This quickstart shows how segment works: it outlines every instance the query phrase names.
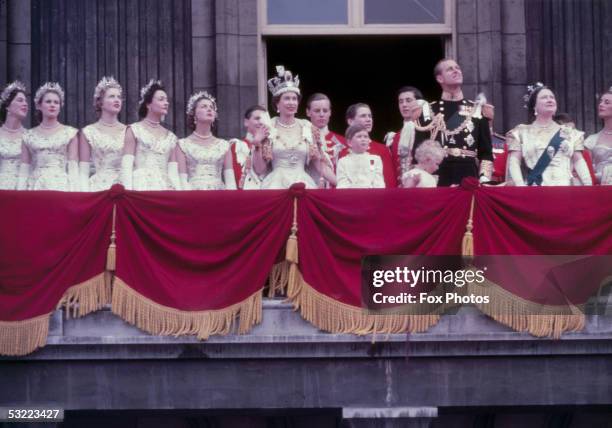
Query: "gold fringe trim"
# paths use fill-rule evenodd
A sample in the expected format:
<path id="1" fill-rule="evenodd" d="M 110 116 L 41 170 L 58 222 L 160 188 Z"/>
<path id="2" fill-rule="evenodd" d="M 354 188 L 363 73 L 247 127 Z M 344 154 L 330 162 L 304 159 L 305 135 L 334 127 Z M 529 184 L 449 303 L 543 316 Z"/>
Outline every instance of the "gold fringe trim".
<path id="1" fill-rule="evenodd" d="M 11 356 L 21 356 L 29 354 L 37 349 L 46 345 L 49 326 L 49 320 L 50 314 L 45 314 L 34 318 L 21 321 L 0 321 L 0 355 Z"/>
<path id="2" fill-rule="evenodd" d="M 225 335 L 235 330 L 236 318 L 238 318 L 237 334 L 245 334 L 255 325 L 261 322 L 262 316 L 262 291 L 258 291 L 243 301 L 223 309 L 203 311 L 183 311 L 161 305 L 141 295 L 135 291 L 119 278 L 115 277 L 112 296 L 112 312 L 129 323 L 151 334 L 160 335 L 195 335 L 201 340 L 205 340 L 212 335 L 218 334 Z"/>
<path id="3" fill-rule="evenodd" d="M 472 195 L 470 209 L 470 211 L 465 233 L 462 240 L 462 255 L 468 257 L 474 257 L 474 250 L 473 227 L 473 215 L 474 211 L 475 199 L 474 195 Z"/>
<path id="4" fill-rule="evenodd" d="M 273 298 L 278 294 L 282 294 L 287 288 L 288 281 L 289 265 L 286 261 L 283 261 L 274 265 L 273 266 L 269 276 L 268 287 L 268 297 Z"/>
<path id="5" fill-rule="evenodd" d="M 107 251 L 106 266 L 107 271 L 116 271 L 116 242 L 115 244 L 116 238 L 116 204 L 113 205 L 112 222 L 112 229 L 109 247 L 108 247 Z"/>
<path id="6" fill-rule="evenodd" d="M 386 334 L 412 332 L 424 332 L 439 322 L 440 316 L 436 314 L 412 315 L 395 314 L 391 315 L 378 315 L 368 314 L 365 309 L 348 305 L 333 299 L 317 291 L 304 281 L 295 263 L 290 268 L 294 270 L 295 280 L 289 282 L 288 295 L 288 300 L 292 302 L 295 310 L 299 310 L 302 317 L 321 330 L 333 333 L 362 335 L 379 333 Z"/>
<path id="7" fill-rule="evenodd" d="M 558 340 L 563 332 L 575 332 L 584 329 L 585 323 L 585 314 L 580 310 L 584 307 L 569 304 L 557 306 L 537 304 L 510 293 L 495 283 L 488 281 L 484 285 L 468 284 L 469 292 L 476 296 L 489 296 L 489 304 L 475 304 L 481 311 L 498 322 L 520 332 L 527 332 L 536 337 L 551 337 Z"/>
<path id="8" fill-rule="evenodd" d="M 80 284 L 68 288 L 60 300 L 57 305 L 57 309 L 64 308 L 65 310 L 66 318 L 74 317 L 81 317 L 97 310 L 99 310 L 105 305 L 110 303 L 111 299 L 111 287 L 112 277 L 109 272 L 104 272 Z"/>
<path id="9" fill-rule="evenodd" d="M 0 321 L 0 355 L 20 356 L 28 354 L 45 345 L 47 341 L 50 313 L 22 321 Z M 111 291 L 111 277 L 108 272 L 104 272 L 88 280 L 67 289 L 57 305 L 57 309 L 65 308 L 66 317 L 80 317 L 100 309 L 106 304 L 110 303 Z"/>

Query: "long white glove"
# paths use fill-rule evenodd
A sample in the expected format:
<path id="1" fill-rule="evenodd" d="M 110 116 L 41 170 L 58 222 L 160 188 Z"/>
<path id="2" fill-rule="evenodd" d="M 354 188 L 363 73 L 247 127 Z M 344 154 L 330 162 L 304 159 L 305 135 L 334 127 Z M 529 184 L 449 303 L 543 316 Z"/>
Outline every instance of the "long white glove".
<path id="1" fill-rule="evenodd" d="M 182 190 L 178 169 L 178 163 L 176 162 L 169 162 L 168 165 L 168 177 L 170 182 L 172 186 L 175 190 Z"/>
<path id="2" fill-rule="evenodd" d="M 181 173 L 180 176 L 180 181 L 182 190 L 192 190 L 191 186 L 188 180 L 188 174 L 186 173 Z"/>
<path id="3" fill-rule="evenodd" d="M 79 178 L 80 190 L 83 192 L 88 192 L 89 190 L 89 180 L 90 166 L 90 162 L 79 162 Z"/>
<path id="4" fill-rule="evenodd" d="M 27 188 L 27 181 L 29 176 L 30 170 L 30 164 L 22 163 L 21 163 L 19 168 L 18 175 L 17 190 L 26 190 Z"/>
<path id="5" fill-rule="evenodd" d="M 77 160 L 68 160 L 68 183 L 69 191 L 76 192 L 80 190 L 79 179 L 79 168 Z"/>
<path id="6" fill-rule="evenodd" d="M 134 155 L 127 154 L 122 156 L 121 165 L 120 180 L 124 187 L 128 190 L 133 190 L 133 175 L 134 159 Z"/>
<path id="7" fill-rule="evenodd" d="M 510 153 L 508 160 L 508 169 L 510 177 L 516 186 L 525 186 L 525 183 L 522 174 L 520 163 L 520 159 L 517 158 Z"/>
<path id="8" fill-rule="evenodd" d="M 575 164 L 574 168 L 579 178 L 583 185 L 593 185 L 589 170 L 585 160 L 582 156 Z"/>
<path id="9" fill-rule="evenodd" d="M 237 189 L 234 172 L 233 169 L 224 169 L 223 173 L 223 177 L 225 184 L 226 191 L 227 190 L 237 190 Z"/>

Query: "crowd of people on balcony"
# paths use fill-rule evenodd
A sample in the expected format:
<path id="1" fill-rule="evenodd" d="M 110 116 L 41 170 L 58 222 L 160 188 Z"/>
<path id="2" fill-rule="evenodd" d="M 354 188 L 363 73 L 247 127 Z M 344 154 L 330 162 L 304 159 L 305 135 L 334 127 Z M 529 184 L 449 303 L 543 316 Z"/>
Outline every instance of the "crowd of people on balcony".
<path id="1" fill-rule="evenodd" d="M 553 90 L 538 82 L 528 87 L 524 100 L 532 121 L 517 126 L 506 134 L 503 152 L 494 157 L 491 128 L 493 109 L 482 96 L 471 102 L 462 93 L 463 77 L 460 66 L 453 59 L 441 59 L 433 73 L 442 91 L 439 101 L 426 102 L 418 88 L 407 86 L 399 89 L 397 96 L 398 108 L 403 120 L 402 129 L 387 134 L 383 143 L 372 140 L 373 114 L 367 103 L 357 103 L 350 106 L 345 115 L 347 128 L 343 136 L 328 129 L 332 109 L 331 100 L 325 94 L 315 93 L 305 101 L 308 120 L 295 117 L 302 99 L 299 78 L 280 65 L 268 83 L 276 116 L 271 118 L 266 108 L 256 104 L 244 113 L 245 137 L 227 140 L 214 136 L 213 127 L 218 115 L 216 100 L 206 91 L 195 92 L 186 105 L 186 122 L 191 133 L 181 140 L 162 123 L 170 104 L 166 90 L 160 80 L 152 80 L 140 90 L 138 122 L 128 125 L 121 123 L 119 117 L 123 104 L 123 88 L 113 77 L 103 77 L 94 90 L 93 105 L 99 120 L 79 130 L 58 121 L 65 99 L 64 91 L 57 82 L 47 82 L 36 91 L 33 99 L 39 125 L 29 130 L 22 127 L 29 110 L 27 88 L 18 81 L 8 84 L 0 95 L 0 189 L 15 190 L 102 191 L 119 182 L 129 190 L 160 190 L 285 189 L 296 183 L 303 183 L 306 188 L 372 188 L 456 186 L 466 177 L 475 177 L 485 184 L 497 183 L 520 186 L 612 185 L 612 86 L 599 99 L 598 116 L 604 122 L 601 131 L 586 138 L 565 115 L 558 115 L 556 98 Z"/>

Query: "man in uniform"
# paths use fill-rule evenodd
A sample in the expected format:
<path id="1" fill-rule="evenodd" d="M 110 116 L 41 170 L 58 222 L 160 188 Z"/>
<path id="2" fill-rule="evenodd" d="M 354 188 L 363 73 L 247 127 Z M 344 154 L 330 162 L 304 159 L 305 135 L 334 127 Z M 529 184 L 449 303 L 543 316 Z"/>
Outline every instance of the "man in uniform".
<path id="1" fill-rule="evenodd" d="M 439 179 L 438 186 L 448 186 L 461 183 L 462 178 L 469 176 L 479 178 L 481 182 L 490 182 L 493 168 L 493 158 L 490 128 L 487 119 L 483 117 L 482 111 L 484 103 L 476 103 L 465 99 L 462 91 L 463 77 L 461 69 L 457 62 L 451 59 L 443 59 L 436 64 L 434 71 L 435 78 L 443 91 L 440 100 L 431 104 L 432 117 L 428 119 L 421 116 L 417 129 L 415 149 L 418 144 L 426 139 L 432 138 L 438 140 L 446 150 L 447 155 L 438 170 Z"/>
<path id="2" fill-rule="evenodd" d="M 335 172 L 337 162 L 341 151 L 348 146 L 343 136 L 332 131 L 328 127 L 332 112 L 330 100 L 328 96 L 322 93 L 315 93 L 309 97 L 306 103 L 306 114 L 310 119 L 311 123 L 318 129 L 319 133 L 320 142 L 322 150 L 326 153 L 333 166 Z M 322 183 L 318 183 L 320 187 L 326 188 L 330 187 L 328 182 Z M 322 179 L 319 176 L 319 181 Z"/>

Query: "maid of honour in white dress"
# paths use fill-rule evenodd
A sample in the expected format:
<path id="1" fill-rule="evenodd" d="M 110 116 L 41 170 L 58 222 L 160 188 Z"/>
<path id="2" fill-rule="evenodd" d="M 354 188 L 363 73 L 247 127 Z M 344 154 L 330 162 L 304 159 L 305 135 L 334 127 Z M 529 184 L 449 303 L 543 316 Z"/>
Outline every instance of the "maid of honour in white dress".
<path id="1" fill-rule="evenodd" d="M 0 128 L 0 190 L 16 190 L 18 187 L 20 162 L 22 147 L 22 138 L 25 131 L 22 124 L 28 112 L 28 103 L 26 95 L 26 88 L 21 82 L 16 81 L 7 85 L 0 94 L 0 122 L 2 125 Z M 26 169 L 24 178 L 27 178 L 28 171 Z M 22 187 L 26 184 L 24 180 Z"/>
<path id="2" fill-rule="evenodd" d="M 96 112 L 99 116 L 99 120 L 95 123 L 89 125 L 82 129 L 79 144 L 79 153 L 80 161 L 79 166 L 81 191 L 100 191 L 109 189 L 112 185 L 120 182 L 121 159 L 127 127 L 117 119 L 122 106 L 122 89 L 118 82 L 112 77 L 103 77 L 95 88 L 93 101 Z M 90 162 L 94 163 L 94 173 L 90 178 Z"/>
<path id="3" fill-rule="evenodd" d="M 217 117 L 217 108 L 215 99 L 204 91 L 193 94 L 188 101 L 186 112 L 187 124 L 193 131 L 188 137 L 180 140 L 176 151 L 182 190 L 211 190 L 236 189 L 236 185 L 232 162 L 231 147 L 229 142 L 215 137 L 212 132 L 212 126 Z"/>
<path id="4" fill-rule="evenodd" d="M 602 185 L 612 185 L 612 87 L 610 87 L 607 92 L 602 95 L 598 107 L 598 117 L 604 121 L 604 128 L 599 132 L 588 137 L 584 142 L 585 147 L 591 151 L 594 169 L 597 180 Z"/>
<path id="5" fill-rule="evenodd" d="M 127 189 L 140 190 L 180 190 L 180 185 L 175 150 L 177 139 L 175 135 L 161 125 L 162 117 L 167 115 L 169 104 L 167 95 L 160 81 L 152 80 L 140 91 L 139 116 L 142 120 L 129 126 L 126 132 L 125 142 L 121 164 L 121 181 Z"/>
<path id="6" fill-rule="evenodd" d="M 58 123 L 58 116 L 64 101 L 64 92 L 58 83 L 48 82 L 39 88 L 35 96 L 35 104 L 42 117 L 42 121 L 40 125 L 24 133 L 23 139 L 22 166 L 24 170 L 32 167 L 26 182 L 26 190 L 46 190 L 79 191 L 78 168 L 78 152 L 77 129 Z"/>

